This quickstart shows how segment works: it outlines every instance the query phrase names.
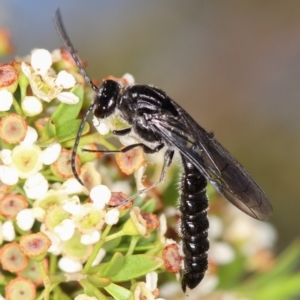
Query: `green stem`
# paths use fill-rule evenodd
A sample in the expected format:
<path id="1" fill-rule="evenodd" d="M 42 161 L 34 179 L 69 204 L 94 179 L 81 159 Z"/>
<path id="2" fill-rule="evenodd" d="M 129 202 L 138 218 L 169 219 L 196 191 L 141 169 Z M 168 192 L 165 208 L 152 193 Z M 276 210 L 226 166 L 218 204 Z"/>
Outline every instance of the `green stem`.
<path id="1" fill-rule="evenodd" d="M 106 237 L 110 230 L 112 226 L 108 225 L 103 232 L 100 240 L 96 243 L 94 247 L 91 255 L 90 256 L 83 269 L 83 274 L 87 274 L 92 264 L 96 257 L 99 252 L 100 249 L 106 241 Z"/>
<path id="2" fill-rule="evenodd" d="M 53 175 L 48 176 L 47 174 L 45 177 L 47 180 L 48 181 L 60 182 L 62 183 L 66 181 L 66 179 L 63 179 Z"/>
<path id="3" fill-rule="evenodd" d="M 50 279 L 49 277 L 45 270 L 43 261 L 39 261 L 38 263 L 39 267 L 44 283 L 45 288 L 44 293 L 44 300 L 48 300 L 50 299 L 50 295 L 51 289 L 50 291 L 51 283 Z"/>
<path id="4" fill-rule="evenodd" d="M 13 106 L 15 110 L 18 115 L 23 116 L 23 112 L 19 104 L 16 100 L 17 99 L 13 98 Z"/>
<path id="5" fill-rule="evenodd" d="M 105 240 L 105 242 L 107 242 L 114 239 L 121 237 L 124 235 L 124 232 L 121 230 L 113 234 L 110 234 L 112 235 L 106 237 Z"/>
<path id="6" fill-rule="evenodd" d="M 22 187 L 18 185 L 15 185 L 14 188 L 14 190 L 18 192 L 20 194 L 26 197 L 26 195 Z"/>
<path id="7" fill-rule="evenodd" d="M 28 232 L 21 229 L 19 227 L 17 224 L 16 220 L 13 221 L 15 231 L 21 236 L 26 235 Z"/>
<path id="8" fill-rule="evenodd" d="M 138 236 L 132 236 L 131 239 L 131 241 L 127 252 L 125 256 L 129 256 L 134 252 L 135 248 L 136 245 L 140 237 Z"/>
<path id="9" fill-rule="evenodd" d="M 51 275 L 56 273 L 57 263 L 57 256 L 52 254 L 50 255 L 50 259 L 49 274 Z"/>
<path id="10" fill-rule="evenodd" d="M 40 295 L 34 300 L 41 300 L 46 299 L 45 296 L 45 290 L 43 290 L 41 294 L 40 292 Z M 56 288 L 57 288 L 57 285 L 59 284 L 52 284 L 54 285 L 50 285 L 49 291 L 51 292 L 52 291 Z"/>
<path id="11" fill-rule="evenodd" d="M 92 284 L 87 280 L 81 280 L 80 283 L 84 289 L 84 293 L 88 295 L 89 296 L 91 296 L 91 292 L 98 300 L 106 300 L 111 299 L 110 297 L 106 297 L 104 294 L 99 291 L 99 289 Z"/>
<path id="12" fill-rule="evenodd" d="M 51 284 L 59 284 L 63 282 L 66 282 L 67 281 L 67 277 L 64 275 L 52 275 L 54 276 L 50 276 L 51 282 Z"/>
<path id="13" fill-rule="evenodd" d="M 29 85 L 19 84 L 20 90 L 21 101 L 24 101 L 22 100 L 26 97 L 27 91 L 27 86 Z"/>
<path id="14" fill-rule="evenodd" d="M 1 118 L 6 116 L 10 113 L 4 112 L 0 112 L 0 116 Z"/>

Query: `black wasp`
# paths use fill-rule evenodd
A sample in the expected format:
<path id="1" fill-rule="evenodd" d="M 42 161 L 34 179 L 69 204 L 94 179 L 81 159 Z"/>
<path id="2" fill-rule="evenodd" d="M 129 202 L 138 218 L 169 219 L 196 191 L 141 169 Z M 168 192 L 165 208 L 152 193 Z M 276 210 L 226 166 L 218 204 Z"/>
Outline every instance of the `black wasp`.
<path id="1" fill-rule="evenodd" d="M 150 147 L 143 143 L 132 144 L 121 150 L 125 152 L 135 147 L 141 146 L 145 153 L 155 153 L 165 148 L 164 163 L 159 181 L 141 192 L 148 190 L 164 180 L 167 169 L 170 165 L 175 151 L 179 152 L 183 166 L 183 172 L 180 189 L 181 193 L 180 206 L 181 226 L 180 224 L 184 257 L 184 270 L 182 282 L 182 290 L 186 292 L 186 287 L 193 289 L 201 282 L 208 267 L 207 252 L 209 248 L 208 233 L 209 224 L 207 216 L 208 202 L 206 191 L 207 180 L 225 197 L 233 204 L 248 215 L 259 220 L 266 220 L 272 212 L 272 207 L 265 194 L 259 186 L 247 172 L 215 139 L 212 134 L 208 133 L 192 119 L 192 117 L 163 91 L 150 85 L 135 85 L 123 87 L 118 82 L 111 80 L 105 80 L 99 88 L 93 84 L 77 56 L 63 25 L 60 11 L 57 10 L 54 17 L 55 23 L 59 34 L 65 46 L 70 53 L 88 84 L 92 87 L 96 94 L 93 102 L 84 116 L 74 145 L 71 164 L 75 177 L 81 182 L 75 167 L 75 157 L 84 124 L 91 111 L 99 119 L 105 118 L 116 112 L 129 124 L 129 128 L 113 131 L 115 135 L 121 136 L 133 132 L 144 141 L 154 146 Z"/>

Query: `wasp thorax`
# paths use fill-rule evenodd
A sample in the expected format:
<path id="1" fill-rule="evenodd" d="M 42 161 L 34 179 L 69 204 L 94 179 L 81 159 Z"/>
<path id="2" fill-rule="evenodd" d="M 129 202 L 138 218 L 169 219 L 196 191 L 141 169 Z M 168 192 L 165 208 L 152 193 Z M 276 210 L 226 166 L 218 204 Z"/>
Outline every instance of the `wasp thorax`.
<path id="1" fill-rule="evenodd" d="M 116 81 L 110 80 L 105 80 L 99 90 L 99 92 L 97 93 L 95 101 L 96 103 L 94 114 L 97 118 L 105 118 L 112 114 L 115 110 L 118 97 L 121 90 L 120 85 Z"/>

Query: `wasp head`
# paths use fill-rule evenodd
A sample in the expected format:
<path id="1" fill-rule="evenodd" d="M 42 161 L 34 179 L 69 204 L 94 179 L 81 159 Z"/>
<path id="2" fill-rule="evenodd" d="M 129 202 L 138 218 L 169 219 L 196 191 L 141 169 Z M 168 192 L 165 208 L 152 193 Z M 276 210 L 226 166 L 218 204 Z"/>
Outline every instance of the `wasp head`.
<path id="1" fill-rule="evenodd" d="M 95 117 L 102 119 L 107 117 L 111 115 L 115 110 L 116 108 L 117 102 L 121 89 L 120 84 L 113 80 L 105 80 L 99 89 L 99 90 L 96 95 L 94 113 Z"/>

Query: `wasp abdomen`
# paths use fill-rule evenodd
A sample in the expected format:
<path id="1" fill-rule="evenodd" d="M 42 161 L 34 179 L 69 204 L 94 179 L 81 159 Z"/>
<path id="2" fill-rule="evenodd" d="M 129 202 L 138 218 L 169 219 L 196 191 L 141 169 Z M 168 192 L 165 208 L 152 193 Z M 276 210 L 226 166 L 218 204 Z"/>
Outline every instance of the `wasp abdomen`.
<path id="1" fill-rule="evenodd" d="M 208 233 L 209 222 L 207 217 L 208 201 L 206 194 L 206 186 L 207 182 L 205 178 L 186 158 L 182 156 L 182 161 L 184 170 L 181 181 L 181 197 L 180 206 L 181 224 L 180 228 L 181 230 L 184 258 L 184 270 L 182 282 L 182 287 L 183 291 L 186 291 L 186 287 L 193 289 L 200 283 L 203 278 L 208 266 L 207 252 L 209 248 Z"/>

